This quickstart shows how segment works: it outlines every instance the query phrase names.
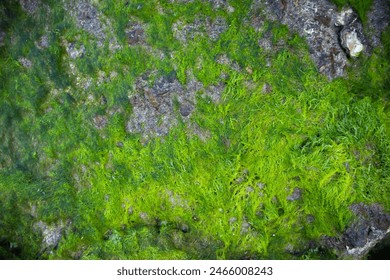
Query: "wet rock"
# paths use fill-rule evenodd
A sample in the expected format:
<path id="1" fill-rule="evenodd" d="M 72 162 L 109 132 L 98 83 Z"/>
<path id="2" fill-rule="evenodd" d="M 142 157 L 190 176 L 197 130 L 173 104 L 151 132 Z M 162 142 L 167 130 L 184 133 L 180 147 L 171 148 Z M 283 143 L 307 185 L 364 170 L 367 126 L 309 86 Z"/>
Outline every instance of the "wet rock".
<path id="1" fill-rule="evenodd" d="M 41 1 L 39 0 L 19 0 L 19 2 L 23 10 L 30 15 L 33 15 L 36 11 L 41 3 Z"/>
<path id="2" fill-rule="evenodd" d="M 65 44 L 66 48 L 66 51 L 70 58 L 74 59 L 79 58 L 80 58 L 84 55 L 85 51 L 85 49 L 84 45 L 81 44 L 78 48 L 75 43 L 70 43 L 66 42 Z"/>
<path id="3" fill-rule="evenodd" d="M 214 41 L 218 40 L 221 34 L 226 31 L 228 27 L 225 19 L 221 17 L 218 17 L 213 21 L 207 17 L 206 21 L 206 25 L 207 33 L 209 37 L 212 41 Z"/>
<path id="4" fill-rule="evenodd" d="M 301 199 L 303 191 L 302 189 L 298 188 L 294 188 L 293 192 L 287 197 L 287 201 L 295 201 Z"/>
<path id="5" fill-rule="evenodd" d="M 201 32 L 202 22 L 198 19 L 197 19 L 192 23 L 190 23 L 186 24 L 180 20 L 172 24 L 172 31 L 175 38 L 183 43 L 192 40 L 197 36 L 203 36 L 203 33 Z"/>
<path id="6" fill-rule="evenodd" d="M 96 37 L 101 40 L 103 40 L 106 38 L 106 34 L 105 29 L 100 19 L 100 14 L 96 8 L 96 7 L 91 4 L 88 0 L 82 0 L 78 1 L 73 1 L 65 2 L 65 6 L 67 9 L 76 20 L 78 25 L 83 29 Z"/>
<path id="7" fill-rule="evenodd" d="M 324 237 L 323 242 L 325 247 L 334 249 L 340 258 L 349 258 L 360 259 L 365 258 L 369 251 L 390 232 L 390 214 L 384 212 L 382 207 L 376 204 L 368 205 L 361 203 L 351 205 L 351 210 L 356 216 L 355 220 L 345 231 L 341 236 L 335 237 Z"/>
<path id="8" fill-rule="evenodd" d="M 386 236 L 371 249 L 367 258 L 367 259 L 372 260 L 389 260 L 390 258 L 390 234 L 389 232 Z"/>
<path id="9" fill-rule="evenodd" d="M 250 223 L 245 220 L 244 220 L 241 225 L 241 234 L 243 234 L 248 233 L 251 227 Z"/>
<path id="10" fill-rule="evenodd" d="M 183 223 L 183 224 L 180 225 L 180 230 L 184 233 L 188 233 L 189 231 L 190 230 L 188 225 Z"/>
<path id="11" fill-rule="evenodd" d="M 367 25 L 367 36 L 369 39 L 370 47 L 372 48 L 377 47 L 381 45 L 381 35 L 384 30 L 390 25 L 390 5 L 388 0 L 374 0 L 372 6 L 371 10 L 366 17 L 368 18 Z"/>
<path id="12" fill-rule="evenodd" d="M 32 63 L 29 59 L 22 57 L 23 58 L 19 58 L 18 61 L 24 68 L 28 69 L 32 67 Z"/>
<path id="13" fill-rule="evenodd" d="M 335 22 L 335 26 L 341 27 L 340 36 L 340 42 L 342 46 L 349 56 L 353 57 L 357 57 L 363 51 L 364 47 L 363 42 L 365 39 L 363 33 L 363 29 L 362 25 L 358 19 L 358 15 L 350 8 L 343 9 L 339 14 L 337 14 Z"/>
<path id="14" fill-rule="evenodd" d="M 97 46 L 102 47 L 107 39 L 109 39 L 109 50 L 114 51 L 121 48 L 117 40 L 112 31 L 111 23 L 110 23 L 109 19 L 105 18 L 91 2 L 87 0 L 80 0 L 76 1 L 64 1 L 65 8 L 75 20 L 78 26 L 93 36 L 97 39 Z"/>
<path id="15" fill-rule="evenodd" d="M 183 89 L 179 82 L 176 79 L 170 82 L 166 77 L 160 77 L 153 86 L 149 86 L 148 83 L 149 76 L 145 75 L 137 81 L 135 91 L 137 94 L 131 97 L 130 101 L 133 107 L 133 113 L 126 127 L 127 132 L 132 133 L 140 133 L 147 137 L 153 134 L 160 136 L 166 135 L 169 131 L 177 122 L 174 112 L 174 107 L 173 103 L 174 97 L 182 93 Z"/>
<path id="16" fill-rule="evenodd" d="M 6 33 L 4 31 L 0 30 L 0 47 L 5 45 Z"/>
<path id="17" fill-rule="evenodd" d="M 50 226 L 44 222 L 42 221 L 38 221 L 34 226 L 37 230 L 41 231 L 43 236 L 43 241 L 42 247 L 43 245 L 43 250 L 52 249 L 56 248 L 62 237 L 64 229 L 65 229 L 65 225 L 66 224 L 61 221 L 58 225 L 54 225 Z"/>
<path id="18" fill-rule="evenodd" d="M 341 42 L 342 46 L 346 49 L 348 55 L 352 57 L 357 57 L 363 51 L 364 47 L 361 41 L 358 37 L 356 30 L 348 28 L 344 28 L 341 32 L 340 34 Z"/>
<path id="19" fill-rule="evenodd" d="M 177 114 L 174 103 L 179 102 L 179 112 L 183 117 L 188 118 L 192 113 L 195 107 L 196 99 L 196 93 L 204 86 L 193 78 L 189 74 L 187 86 L 181 85 L 174 72 L 166 76 L 161 76 L 155 79 L 153 83 L 150 82 L 157 73 L 151 73 L 147 73 L 142 76 L 136 81 L 132 96 L 130 98 L 130 102 L 133 107 L 133 113 L 130 119 L 127 123 L 126 128 L 127 132 L 132 133 L 141 133 L 146 141 L 151 135 L 162 136 L 167 135 L 170 129 L 177 124 Z M 187 122 L 188 126 L 192 126 Z"/>
<path id="20" fill-rule="evenodd" d="M 49 47 L 49 36 L 46 34 L 44 35 L 36 42 L 36 46 L 40 49 L 45 49 Z"/>
<path id="21" fill-rule="evenodd" d="M 268 94 L 272 92 L 272 86 L 270 84 L 266 83 L 265 82 L 262 88 L 262 93 L 264 94 Z"/>
<path id="22" fill-rule="evenodd" d="M 227 30 L 227 24 L 225 19 L 221 17 L 218 17 L 214 20 L 209 18 L 203 19 L 198 18 L 193 21 L 195 22 L 189 23 L 185 23 L 180 20 L 173 23 L 172 28 L 173 33 L 175 38 L 183 43 L 189 42 L 193 40 L 197 37 L 203 37 L 207 35 L 212 41 L 218 40 L 220 36 L 223 32 Z"/>
<path id="23" fill-rule="evenodd" d="M 105 128 L 108 122 L 108 120 L 106 116 L 102 115 L 96 115 L 93 119 L 93 123 L 95 127 L 96 128 L 100 130 L 101 129 Z"/>
<path id="24" fill-rule="evenodd" d="M 339 44 L 339 39 L 337 29 L 334 23 L 337 9 L 335 5 L 326 0 L 303 0 L 299 1 L 293 0 L 283 0 L 269 1 L 264 1 L 267 13 L 266 16 L 271 20 L 280 22 L 287 25 L 293 31 L 298 33 L 306 39 L 309 45 L 311 56 L 315 62 L 319 71 L 325 75 L 330 79 L 344 75 L 347 62 L 347 58 L 346 54 Z"/>
<path id="25" fill-rule="evenodd" d="M 312 223 L 315 221 L 315 217 L 312 215 L 310 214 L 306 216 L 306 219 L 307 223 L 311 224 Z"/>
<path id="26" fill-rule="evenodd" d="M 189 104 L 182 104 L 180 107 L 180 114 L 184 117 L 186 117 L 190 115 L 194 108 Z"/>
<path id="27" fill-rule="evenodd" d="M 127 27 L 125 31 L 126 37 L 127 35 L 127 41 L 129 45 L 134 45 L 145 44 L 146 42 L 146 38 L 144 30 L 144 28 L 140 23 L 134 22 L 130 22 Z"/>

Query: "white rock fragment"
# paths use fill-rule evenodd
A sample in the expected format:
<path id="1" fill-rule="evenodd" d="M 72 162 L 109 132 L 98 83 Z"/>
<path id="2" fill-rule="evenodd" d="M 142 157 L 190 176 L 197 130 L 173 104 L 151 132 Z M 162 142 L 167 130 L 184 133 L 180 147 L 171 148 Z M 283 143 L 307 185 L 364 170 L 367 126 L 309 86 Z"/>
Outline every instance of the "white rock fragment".
<path id="1" fill-rule="evenodd" d="M 341 41 L 341 43 L 351 57 L 358 57 L 361 52 L 363 51 L 364 47 L 360 40 L 359 39 L 356 30 L 349 30 L 347 29 L 342 31 L 340 35 Z"/>
<path id="2" fill-rule="evenodd" d="M 344 26 L 350 23 L 347 21 L 350 19 L 353 14 L 353 10 L 350 8 L 346 8 L 348 9 L 343 9 L 336 17 L 335 26 Z"/>

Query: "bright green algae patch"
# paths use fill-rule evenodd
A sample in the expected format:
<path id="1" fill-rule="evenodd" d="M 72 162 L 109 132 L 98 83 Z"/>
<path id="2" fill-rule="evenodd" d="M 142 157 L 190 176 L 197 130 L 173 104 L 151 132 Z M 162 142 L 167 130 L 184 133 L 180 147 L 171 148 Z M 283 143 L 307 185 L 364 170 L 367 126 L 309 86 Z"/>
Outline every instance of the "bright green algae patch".
<path id="1" fill-rule="evenodd" d="M 333 258 L 333 254 L 321 248 L 318 243 L 322 236 L 335 236 L 344 230 L 353 219 L 349 207 L 355 202 L 379 203 L 390 212 L 389 89 L 389 31 L 383 38 L 386 47 L 354 62 L 349 79 L 337 79 L 331 82 L 317 73 L 304 40 L 289 32 L 286 27 L 270 23 L 261 31 L 256 31 L 244 21 L 252 1 L 228 1 L 236 9 L 231 13 L 221 10 L 213 11 L 211 4 L 201 1 L 178 5 L 159 0 L 166 13 L 158 13 L 156 1 L 138 2 L 117 1 L 100 3 L 101 12 L 109 18 L 120 43 L 126 43 L 124 30 L 129 18 L 135 17 L 146 25 L 147 44 L 154 50 L 159 50 L 167 55 L 161 60 L 154 52 L 138 46 L 126 46 L 113 53 L 107 44 L 100 49 L 91 39 L 91 35 L 78 28 L 60 5 L 46 1 L 52 11 L 48 16 L 29 17 L 15 5 L 0 4 L 1 8 L 11 9 L 16 16 L 2 22 L 2 27 L 12 36 L 0 50 L 0 199 L 0 254 L 1 258 L 102 259 L 211 259 L 262 258 L 279 259 L 304 258 Z M 189 80 L 189 71 L 206 86 L 219 84 L 223 73 L 227 76 L 225 89 L 218 104 L 198 91 L 196 108 L 190 118 L 208 137 L 203 138 L 192 133 L 176 108 L 178 122 L 166 136 L 144 140 L 142 135 L 127 133 L 125 127 L 133 112 L 128 97 L 137 77 L 148 71 L 156 71 L 163 76 L 173 73 L 183 85 Z M 192 22 L 197 16 L 214 18 L 218 16 L 226 18 L 228 27 L 215 42 L 201 36 L 184 44 L 173 37 L 171 25 L 178 19 Z M 110 82 L 84 90 L 79 86 L 77 78 L 69 74 L 68 59 L 62 42 L 76 37 L 85 47 L 87 56 L 74 62 L 81 76 L 98 80 L 99 70 L 108 73 L 116 71 L 119 75 Z M 62 221 L 67 225 L 58 247 L 45 250 L 35 224 L 38 219 L 52 226 Z M 54 30 L 49 37 L 50 46 L 43 51 L 34 44 L 42 35 L 45 23 Z M 111 110 L 120 112 L 109 117 L 107 125 L 102 129 L 95 129 L 92 118 Z M 269 52 L 259 49 L 257 41 L 270 31 L 273 43 L 278 47 Z M 221 54 L 238 64 L 238 69 L 215 62 Z M 87 93 L 97 96 L 104 94 L 106 101 L 93 104 L 88 103 Z M 20 57 L 27 57 L 33 63 L 29 69 L 21 66 Z M 301 194 L 295 199 L 290 199 L 297 190 Z"/>

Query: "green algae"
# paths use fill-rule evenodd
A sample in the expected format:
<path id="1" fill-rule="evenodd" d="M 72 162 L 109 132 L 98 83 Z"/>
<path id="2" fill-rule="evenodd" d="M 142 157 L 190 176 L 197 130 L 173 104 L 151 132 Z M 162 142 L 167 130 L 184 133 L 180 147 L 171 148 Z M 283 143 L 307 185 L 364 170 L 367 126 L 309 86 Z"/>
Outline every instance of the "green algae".
<path id="1" fill-rule="evenodd" d="M 180 5 L 158 0 L 165 13 L 157 12 L 157 1 L 131 1 L 98 1 L 101 12 L 111 20 L 117 39 L 125 44 L 124 27 L 132 16 L 146 24 L 147 45 L 166 54 L 163 60 L 142 46 L 126 46 L 112 53 L 107 46 L 99 49 L 91 36 L 68 19 L 62 7 L 53 1 L 46 1 L 53 13 L 46 19 L 29 17 L 16 6 L 12 6 L 16 18 L 29 20 L 6 19 L 0 23 L 7 33 L 18 35 L 1 47 L 0 72 L 0 195 L 2 203 L 0 210 L 1 258 L 44 259 L 280 259 L 335 258 L 332 253 L 320 248 L 319 241 L 324 235 L 335 236 L 344 230 L 354 218 L 348 207 L 357 202 L 379 203 L 390 212 L 389 119 L 388 105 L 389 81 L 389 56 L 387 47 L 376 50 L 371 57 L 362 57 L 353 62 L 348 78 L 329 81 L 316 71 L 305 42 L 282 25 L 268 23 L 263 31 L 257 31 L 243 22 L 252 1 L 229 1 L 235 10 L 232 14 L 218 9 L 215 15 L 210 3 L 201 1 Z M 184 86 L 189 80 L 188 70 L 206 86 L 219 84 L 223 72 L 228 78 L 220 103 L 214 103 L 200 92 L 196 94 L 197 107 L 189 119 L 209 136 L 204 139 L 191 132 L 179 113 L 178 123 L 167 136 L 153 138 L 145 143 L 141 135 L 127 133 L 125 127 L 133 111 L 127 97 L 137 78 L 145 72 L 155 70 L 163 76 L 173 72 Z M 191 23 L 195 18 L 223 16 L 229 25 L 216 42 L 202 37 L 183 44 L 173 37 L 171 25 L 179 18 Z M 74 62 L 78 73 L 99 81 L 99 70 L 107 74 L 115 71 L 119 75 L 110 82 L 83 89 L 78 85 L 76 76 L 69 74 L 69 59 L 62 44 L 63 38 L 70 40 L 78 35 L 88 54 Z M 54 225 L 62 221 L 69 223 L 58 246 L 49 250 L 41 250 L 42 238 L 34 226 L 38 219 Z M 43 51 L 34 44 L 46 24 L 56 27 L 49 37 L 50 47 Z M 271 52 L 262 51 L 256 43 L 267 31 L 272 33 L 272 42 L 279 47 Z M 117 109 L 101 130 L 93 126 L 93 117 Z M 215 61 L 224 54 L 239 66 L 238 70 Z M 287 199 L 297 187 L 303 193 L 295 202 Z M 21 56 L 28 58 L 34 66 L 26 69 L 18 61 Z M 89 102 L 89 94 L 99 99 L 103 94 L 106 102 Z M 388 44 L 390 34 L 388 30 L 383 37 L 383 43 Z M 1 3 L 0 8 L 10 10 L 9 3 Z M 270 91 L 263 91 L 264 85 L 268 85 Z"/>

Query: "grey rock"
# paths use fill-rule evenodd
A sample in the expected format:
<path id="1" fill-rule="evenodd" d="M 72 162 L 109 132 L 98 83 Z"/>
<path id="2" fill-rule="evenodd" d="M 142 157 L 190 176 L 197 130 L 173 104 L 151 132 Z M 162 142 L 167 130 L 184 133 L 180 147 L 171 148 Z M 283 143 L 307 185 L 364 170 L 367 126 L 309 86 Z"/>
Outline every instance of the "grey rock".
<path id="1" fill-rule="evenodd" d="M 221 82 L 216 85 L 212 85 L 207 88 L 206 89 L 204 95 L 210 97 L 213 103 L 217 104 L 220 102 L 221 98 L 222 95 L 225 89 L 226 85 L 224 82 Z"/>
<path id="2" fill-rule="evenodd" d="M 194 109 L 192 105 L 188 104 L 182 104 L 180 107 L 180 114 L 184 117 L 188 117 Z"/>
<path id="3" fill-rule="evenodd" d="M 381 45 L 381 35 L 384 30 L 390 25 L 390 4 L 388 0 L 374 0 L 371 11 L 367 15 L 368 20 L 367 23 L 367 36 L 369 39 L 370 47 L 372 48 L 377 47 Z"/>
<path id="4" fill-rule="evenodd" d="M 41 1 L 39 0 L 19 0 L 19 2 L 23 10 L 30 15 L 33 15 L 36 11 L 41 3 Z"/>
<path id="5" fill-rule="evenodd" d="M 213 6 L 214 9 L 224 9 L 228 7 L 228 1 L 226 0 L 208 0 L 208 2 L 210 2 Z"/>
<path id="6" fill-rule="evenodd" d="M 251 227 L 251 224 L 245 220 L 244 220 L 241 225 L 241 234 L 243 234 L 248 233 Z"/>
<path id="7" fill-rule="evenodd" d="M 129 22 L 129 23 L 125 31 L 125 33 L 127 37 L 127 41 L 129 45 L 134 45 L 145 44 L 146 42 L 146 38 L 144 28 L 142 24 L 137 22 Z"/>
<path id="8" fill-rule="evenodd" d="M 96 128 L 100 130 L 101 129 L 105 128 L 108 122 L 108 118 L 106 116 L 102 115 L 96 115 L 93 119 L 93 123 L 95 127 Z"/>
<path id="9" fill-rule="evenodd" d="M 153 83 L 149 82 L 158 75 L 154 71 L 143 75 L 137 79 L 135 86 L 130 97 L 130 102 L 133 108 L 133 112 L 126 126 L 127 133 L 140 133 L 143 137 L 143 141 L 147 141 L 152 135 L 159 136 L 163 136 L 167 135 L 171 128 L 175 126 L 178 122 L 175 102 L 178 102 L 179 108 L 179 113 L 184 117 L 189 128 L 193 128 L 195 134 L 197 134 L 195 126 L 189 123 L 189 117 L 192 113 L 195 107 L 196 101 L 196 94 L 199 90 L 203 89 L 203 85 L 199 82 L 188 72 L 187 85 L 181 85 L 174 72 L 166 76 L 157 77 Z M 201 134 L 200 129 L 198 132 Z"/>
<path id="10" fill-rule="evenodd" d="M 292 191 L 292 195 L 291 193 L 287 198 L 288 201 L 295 201 L 301 199 L 303 191 L 302 189 L 298 188 L 294 188 L 293 193 Z"/>
<path id="11" fill-rule="evenodd" d="M 81 46 L 77 48 L 75 43 L 66 43 L 66 50 L 70 58 L 74 59 L 79 58 L 81 58 L 85 53 L 85 49 L 84 45 L 79 45 Z"/>
<path id="12" fill-rule="evenodd" d="M 36 46 L 40 49 L 45 49 L 49 47 L 49 36 L 46 34 L 44 35 L 36 42 Z"/>
<path id="13" fill-rule="evenodd" d="M 0 47 L 5 45 L 6 33 L 4 31 L 0 30 Z"/>
<path id="14" fill-rule="evenodd" d="M 187 24 L 180 20 L 172 24 L 172 31 L 175 38 L 183 43 L 185 43 L 188 41 L 194 40 L 195 37 L 199 36 L 203 36 L 202 27 L 202 21 L 198 19 L 197 19 L 192 23 L 187 23 Z"/>
<path id="15" fill-rule="evenodd" d="M 363 51 L 364 47 L 361 41 L 358 37 L 358 34 L 356 30 L 352 28 L 343 28 L 343 29 L 340 34 L 341 43 L 344 48 L 346 49 L 348 55 L 352 57 L 357 57 Z"/>
<path id="16" fill-rule="evenodd" d="M 310 214 L 306 216 L 306 219 L 307 223 L 311 224 L 312 223 L 315 221 L 315 217 L 312 215 Z"/>
<path id="17" fill-rule="evenodd" d="M 182 4 L 187 3 L 191 3 L 195 0 L 169 0 L 170 3 L 184 3 Z"/>
<path id="18" fill-rule="evenodd" d="M 228 27 L 225 19 L 221 17 L 218 17 L 214 20 L 209 18 L 203 19 L 199 18 L 195 19 L 193 23 L 185 23 L 181 20 L 176 21 L 172 26 L 172 31 L 175 38 L 181 42 L 186 43 L 193 40 L 197 37 L 205 37 L 206 35 L 213 41 L 218 40 L 221 34 L 226 31 Z"/>
<path id="19" fill-rule="evenodd" d="M 161 136 L 165 135 L 169 132 L 170 128 L 176 125 L 177 121 L 174 114 L 174 97 L 182 93 L 183 89 L 179 82 L 176 79 L 171 82 L 165 77 L 159 78 L 151 88 L 148 84 L 149 75 L 145 75 L 136 82 L 135 95 L 130 98 L 130 101 L 133 107 L 133 114 L 126 127 L 127 132 L 132 133 L 140 133 L 147 137 L 153 135 Z"/>
<path id="20" fill-rule="evenodd" d="M 337 13 L 337 9 L 335 5 L 326 0 L 263 0 L 265 1 L 257 0 L 265 4 L 266 12 L 266 16 L 271 20 L 280 22 L 287 25 L 291 30 L 296 32 L 307 40 L 309 47 L 311 56 L 316 64 L 319 71 L 330 79 L 344 75 L 347 62 L 347 58 L 346 54 L 339 44 L 338 30 L 335 24 Z"/>
<path id="21" fill-rule="evenodd" d="M 188 225 L 183 223 L 183 224 L 180 225 L 180 230 L 184 233 L 188 233 L 190 229 Z"/>
<path id="22" fill-rule="evenodd" d="M 49 226 L 49 225 L 42 221 L 38 221 L 34 226 L 34 227 L 42 232 L 43 238 L 43 243 L 42 245 L 44 250 L 49 249 L 51 249 L 56 248 L 62 237 L 63 232 L 65 228 L 65 224 L 61 221 L 58 225 Z"/>
<path id="23" fill-rule="evenodd" d="M 273 45 L 270 37 L 263 37 L 258 40 L 258 44 L 260 48 L 266 51 L 272 51 L 273 47 Z"/>
<path id="24" fill-rule="evenodd" d="M 272 86 L 270 84 L 266 83 L 265 82 L 262 88 L 262 93 L 264 94 L 268 94 L 272 92 Z"/>
<path id="25" fill-rule="evenodd" d="M 100 19 L 100 14 L 96 8 L 96 7 L 91 4 L 88 0 L 81 0 L 77 1 L 65 1 L 65 6 L 66 8 L 76 20 L 77 24 L 83 29 L 96 37 L 101 40 L 105 40 L 106 36 L 105 28 Z"/>
<path id="26" fill-rule="evenodd" d="M 341 27 L 349 25 L 352 22 L 357 19 L 357 14 L 350 8 L 345 8 L 339 12 L 336 16 L 335 22 L 335 26 L 341 26 Z"/>
<path id="27" fill-rule="evenodd" d="M 92 1 L 88 0 L 68 1 L 62 0 L 65 8 L 75 20 L 77 25 L 84 30 L 96 38 L 98 47 L 102 47 L 107 40 L 108 42 L 110 51 L 114 52 L 116 50 L 122 48 L 119 44 L 117 39 L 113 33 L 111 24 L 110 20 L 103 15 L 92 3 Z"/>
<path id="28" fill-rule="evenodd" d="M 348 258 L 361 259 L 365 257 L 373 247 L 390 233 L 390 214 L 385 212 L 381 206 L 377 204 L 368 205 L 361 203 L 351 205 L 351 210 L 356 216 L 355 221 L 345 230 L 343 234 L 337 237 L 324 237 L 323 241 L 323 245 L 328 248 L 334 249 L 340 258 Z"/>
<path id="29" fill-rule="evenodd" d="M 336 15 L 335 25 L 342 28 L 339 35 L 341 45 L 349 56 L 353 57 L 357 57 L 363 51 L 364 47 L 363 42 L 365 42 L 365 38 L 363 34 L 363 28 L 361 23 L 358 19 L 358 15 L 350 8 L 346 8 Z"/>
<path id="30" fill-rule="evenodd" d="M 32 63 L 31 60 L 30 60 L 26 58 L 22 57 L 18 59 L 18 61 L 24 68 L 28 69 L 32 67 Z"/>
<path id="31" fill-rule="evenodd" d="M 214 41 L 218 40 L 221 34 L 227 30 L 228 26 L 225 19 L 221 17 L 218 17 L 213 21 L 208 18 L 206 20 L 206 25 L 207 33 L 209 37 L 212 41 Z"/>

